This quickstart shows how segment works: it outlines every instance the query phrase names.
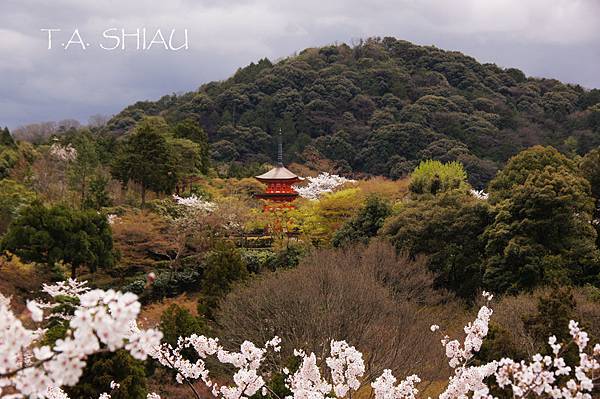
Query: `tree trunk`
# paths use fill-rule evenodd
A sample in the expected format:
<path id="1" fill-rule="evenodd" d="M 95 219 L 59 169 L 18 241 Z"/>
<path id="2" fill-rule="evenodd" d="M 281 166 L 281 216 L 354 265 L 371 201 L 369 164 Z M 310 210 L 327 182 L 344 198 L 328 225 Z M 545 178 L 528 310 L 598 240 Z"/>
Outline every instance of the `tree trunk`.
<path id="1" fill-rule="evenodd" d="M 72 264 L 71 267 L 71 278 L 73 279 L 77 278 L 76 277 L 77 266 Z"/>

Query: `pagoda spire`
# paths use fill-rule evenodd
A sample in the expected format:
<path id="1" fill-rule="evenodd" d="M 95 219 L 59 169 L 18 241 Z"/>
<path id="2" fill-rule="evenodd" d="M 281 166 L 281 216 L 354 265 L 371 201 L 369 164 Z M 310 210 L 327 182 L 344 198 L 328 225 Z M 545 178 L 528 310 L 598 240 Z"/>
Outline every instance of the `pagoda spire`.
<path id="1" fill-rule="evenodd" d="M 279 131 L 278 140 L 278 154 L 277 158 L 278 166 L 283 166 L 283 159 L 282 140 L 282 132 L 280 127 Z"/>

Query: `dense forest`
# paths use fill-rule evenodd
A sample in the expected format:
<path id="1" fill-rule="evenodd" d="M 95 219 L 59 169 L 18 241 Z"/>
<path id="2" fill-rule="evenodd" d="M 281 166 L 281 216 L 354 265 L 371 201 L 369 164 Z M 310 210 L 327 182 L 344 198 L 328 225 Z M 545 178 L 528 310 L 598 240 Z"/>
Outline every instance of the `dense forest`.
<path id="1" fill-rule="evenodd" d="M 534 397 L 536 381 L 546 378 L 540 392 L 557 395 L 598 394 L 593 375 L 600 363 L 586 363 L 587 340 L 600 341 L 600 91 L 526 76 L 520 71 L 477 62 L 462 54 L 388 38 L 307 50 L 275 63 L 265 59 L 238 70 L 229 80 L 202 85 L 198 91 L 134 104 L 111 118 L 95 116 L 86 127 L 73 120 L 0 130 L 0 322 L 11 328 L 0 328 L 0 396 L 21 392 L 30 397 L 143 399 L 209 397 L 228 399 L 348 397 L 346 393 L 379 399 L 415 398 L 415 383 L 423 397 L 464 398 L 461 393 L 502 398 Z M 293 207 L 274 208 L 255 196 L 267 187 L 252 177 L 272 168 L 279 130 L 283 136 L 286 166 L 301 177 Z M 588 356 L 600 362 L 599 345 Z M 138 331 L 128 324 L 137 317 Z M 59 391 L 42 395 L 48 386 Z"/>
<path id="2" fill-rule="evenodd" d="M 493 64 L 481 64 L 469 56 L 432 47 L 420 46 L 392 38 L 368 40 L 354 47 L 345 44 L 306 49 L 297 55 L 274 63 L 265 59 L 240 69 L 227 81 L 204 84 L 197 91 L 179 95 L 167 95 L 156 101 L 145 101 L 129 106 L 110 120 L 104 131 L 115 135 L 126 134 L 144 116 L 163 116 L 171 125 L 190 118 L 202 127 L 210 139 L 212 159 L 219 162 L 262 163 L 271 161 L 274 150 L 273 134 L 282 128 L 289 161 L 296 161 L 342 173 L 356 172 L 398 178 L 411 171 L 421 159 L 458 160 L 466 166 L 472 184 L 482 187 L 508 158 L 523 149 L 536 144 L 551 145 L 564 152 L 583 154 L 600 144 L 600 91 L 562 83 L 556 80 L 527 77 L 519 69 L 511 68 L 503 69 Z"/>

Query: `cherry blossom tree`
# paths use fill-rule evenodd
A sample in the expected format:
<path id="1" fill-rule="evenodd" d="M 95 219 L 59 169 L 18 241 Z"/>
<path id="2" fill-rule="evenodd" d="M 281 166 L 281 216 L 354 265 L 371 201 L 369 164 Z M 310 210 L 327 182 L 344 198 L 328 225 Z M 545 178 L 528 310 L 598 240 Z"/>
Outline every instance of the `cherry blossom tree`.
<path id="1" fill-rule="evenodd" d="M 6 392 L 17 391 L 9 397 L 15 398 L 24 397 L 42 398 L 63 395 L 57 390 L 63 386 L 71 386 L 76 384 L 83 372 L 87 357 L 95 353 L 125 349 L 136 359 L 145 360 L 148 355 L 148 349 L 159 345 L 163 333 L 153 329 L 132 331 L 130 324 L 138 316 L 141 306 L 134 294 L 117 292 L 113 290 L 104 291 L 99 289 L 89 290 L 84 283 L 70 280 L 54 285 L 45 285 L 43 291 L 52 298 L 47 302 L 28 301 L 27 306 L 32 320 L 36 325 L 35 329 L 26 328 L 21 321 L 11 312 L 9 299 L 0 295 L 0 397 Z M 39 343 L 44 333 L 42 327 L 45 320 L 58 317 L 68 322 L 68 327 L 64 337 L 49 345 L 43 345 Z M 76 299 L 78 303 L 72 314 L 54 313 L 57 303 L 53 299 L 66 296 Z"/>
<path id="2" fill-rule="evenodd" d="M 193 193 L 190 197 L 181 197 L 173 194 L 173 199 L 177 204 L 182 206 L 189 212 L 202 212 L 209 213 L 215 211 L 217 207 L 215 203 L 208 201 L 204 200 L 200 198 Z"/>
<path id="3" fill-rule="evenodd" d="M 204 223 L 203 216 L 210 214 L 217 210 L 217 204 L 200 198 L 194 194 L 188 197 L 181 197 L 173 194 L 173 199 L 179 208 L 178 213 L 174 216 L 170 217 L 170 222 L 173 228 L 173 238 L 175 239 L 176 247 L 175 255 L 171 257 L 171 268 L 176 267 L 180 258 L 184 251 L 189 238 L 201 230 Z"/>
<path id="4" fill-rule="evenodd" d="M 49 154 L 56 160 L 66 162 L 70 162 L 74 161 L 77 157 L 77 151 L 71 144 L 63 145 L 57 142 L 53 143 L 49 150 Z"/>
<path id="5" fill-rule="evenodd" d="M 338 175 L 332 175 L 326 172 L 322 172 L 316 177 L 307 177 L 308 184 L 304 186 L 293 186 L 294 190 L 296 190 L 301 197 L 312 200 L 316 200 L 325 194 L 330 193 L 341 186 L 348 183 L 355 183 L 356 181 L 342 177 Z"/>
<path id="6" fill-rule="evenodd" d="M 470 195 L 471 195 L 476 198 L 482 200 L 487 200 L 489 196 L 488 193 L 487 193 L 483 190 L 470 189 L 469 191 Z"/>
<path id="7" fill-rule="evenodd" d="M 279 353 L 281 340 L 275 337 L 260 347 L 249 341 L 242 342 L 239 351 L 226 351 L 217 338 L 195 335 L 180 337 L 175 347 L 161 342 L 162 332 L 152 329 L 140 330 L 135 321 L 141 308 L 135 294 L 88 289 L 85 282 L 70 281 L 44 286 L 43 291 L 52 298 L 69 296 L 78 302 L 73 312 L 56 314 L 54 301 L 45 302 L 29 301 L 26 306 L 37 329 L 27 329 L 11 311 L 8 299 L 0 295 L 0 396 L 14 398 L 36 398 L 69 399 L 61 387 L 76 384 L 90 354 L 124 348 L 138 359 L 155 358 L 162 366 L 175 371 L 177 383 L 187 384 L 196 398 L 201 398 L 193 383 L 201 382 L 211 389 L 215 397 L 225 399 L 246 399 L 257 394 L 279 398 L 267 385 L 271 371 L 264 366 L 268 352 Z M 439 399 L 492 398 L 488 384 L 494 380 L 500 388 L 509 390 L 515 398 L 537 397 L 591 399 L 600 366 L 600 343 L 588 350 L 589 337 L 574 320 L 568 324 L 572 343 L 559 343 L 553 335 L 548 340 L 553 356 L 534 355 L 530 362 L 519 362 L 506 358 L 480 365 L 473 365 L 473 360 L 488 332 L 488 324 L 493 312 L 488 305 L 492 298 L 491 294 L 483 292 L 488 303 L 479 309 L 476 319 L 464 327 L 465 337 L 459 341 L 442 334 L 441 342 L 453 372 L 445 390 L 439 395 Z M 323 366 L 316 355 L 299 350 L 293 352 L 301 361 L 296 371 L 282 370 L 286 376 L 286 385 L 292 394 L 284 399 L 303 399 L 348 398 L 364 384 L 365 365 L 361 352 L 344 341 L 333 340 Z M 417 397 L 419 376 L 411 375 L 400 381 L 387 369 L 370 384 L 375 399 L 413 399 Z M 62 318 L 69 323 L 66 335 L 51 345 L 38 344 L 44 332 L 42 323 L 50 317 Z M 219 384 L 212 380 L 206 360 L 210 357 L 235 370 L 229 384 Z M 573 367 L 567 365 L 561 355 L 570 344 L 579 350 L 579 364 Z M 192 362 L 183 356 L 184 349 L 194 349 L 198 359 Z M 99 399 L 110 399 L 110 393 L 103 393 Z M 441 327 L 432 324 L 431 330 L 436 333 Z M 148 395 L 148 399 L 161 399 L 153 393 Z M 111 383 L 111 390 L 118 389 L 118 384 Z"/>

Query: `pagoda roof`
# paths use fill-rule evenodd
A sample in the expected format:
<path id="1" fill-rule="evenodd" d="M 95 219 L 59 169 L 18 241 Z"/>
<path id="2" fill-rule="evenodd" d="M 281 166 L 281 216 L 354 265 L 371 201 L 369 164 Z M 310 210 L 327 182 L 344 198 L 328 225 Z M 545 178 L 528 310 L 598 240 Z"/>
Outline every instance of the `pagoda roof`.
<path id="1" fill-rule="evenodd" d="M 302 178 L 296 175 L 290 171 L 282 165 L 279 165 L 265 173 L 255 177 L 256 179 L 261 180 L 267 181 L 272 180 L 303 180 Z"/>

